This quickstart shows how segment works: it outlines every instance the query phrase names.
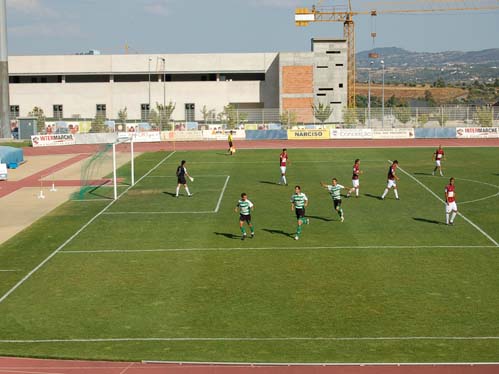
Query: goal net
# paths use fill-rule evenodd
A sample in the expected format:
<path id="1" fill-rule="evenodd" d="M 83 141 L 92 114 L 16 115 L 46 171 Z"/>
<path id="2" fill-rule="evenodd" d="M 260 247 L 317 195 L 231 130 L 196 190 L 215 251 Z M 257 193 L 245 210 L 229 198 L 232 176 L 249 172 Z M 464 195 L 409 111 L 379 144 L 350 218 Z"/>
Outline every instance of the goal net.
<path id="1" fill-rule="evenodd" d="M 100 145 L 98 150 L 82 163 L 80 175 L 80 188 L 78 192 L 74 197 L 77 200 L 116 199 L 119 192 L 134 184 L 133 143 L 129 138 L 125 139 L 120 139 L 114 143 Z"/>

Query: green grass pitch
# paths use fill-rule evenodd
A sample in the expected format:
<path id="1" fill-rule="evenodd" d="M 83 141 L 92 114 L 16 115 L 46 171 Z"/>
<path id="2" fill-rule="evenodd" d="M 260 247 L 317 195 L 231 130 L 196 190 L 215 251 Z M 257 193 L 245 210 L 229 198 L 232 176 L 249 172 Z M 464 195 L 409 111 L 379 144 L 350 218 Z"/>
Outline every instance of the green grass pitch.
<path id="1" fill-rule="evenodd" d="M 240 150 L 233 157 L 214 151 L 142 154 L 135 162 L 137 183 L 133 188 L 119 187 L 121 196 L 113 205 L 108 201 L 69 201 L 0 247 L 0 298 L 50 255 L 58 252 L 0 302 L 0 355 L 12 355 L 96 359 L 270 362 L 466 362 L 499 361 L 499 188 L 498 148 L 446 148 L 445 177 L 431 176 L 433 148 L 416 149 L 289 149 L 288 186 L 277 185 L 279 173 L 278 157 L 280 150 Z M 351 186 L 351 171 L 354 159 L 361 158 L 361 198 L 342 199 L 346 222 L 340 222 L 327 192 L 318 184 L 336 177 L 342 185 Z M 255 238 L 241 241 L 235 204 L 243 191 L 255 205 L 253 220 L 256 230 Z M 288 201 L 297 183 L 309 199 L 307 214 L 312 223 L 304 228 L 299 242 L 293 239 L 297 223 Z M 459 212 L 453 227 L 445 226 L 444 205 L 432 192 L 441 198 L 450 175 L 455 177 Z M 195 182 L 189 184 L 193 197 L 175 197 L 175 168 L 183 158 Z M 400 160 L 399 202 L 390 191 L 385 202 L 378 199 L 385 187 L 389 159 Z M 110 188 L 100 188 L 90 194 L 101 198 L 112 193 Z M 127 179 L 128 164 L 119 170 L 119 175 Z"/>

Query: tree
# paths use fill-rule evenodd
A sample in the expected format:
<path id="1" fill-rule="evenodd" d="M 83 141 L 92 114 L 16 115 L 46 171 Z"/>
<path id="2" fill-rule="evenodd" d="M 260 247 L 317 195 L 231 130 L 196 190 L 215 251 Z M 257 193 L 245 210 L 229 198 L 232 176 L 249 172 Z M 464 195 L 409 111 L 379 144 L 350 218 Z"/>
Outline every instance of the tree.
<path id="1" fill-rule="evenodd" d="M 354 108 L 344 108 L 343 113 L 343 119 L 344 123 L 350 126 L 355 125 L 357 122 L 357 110 Z"/>
<path id="2" fill-rule="evenodd" d="M 201 112 L 203 119 L 204 123 L 206 123 L 211 120 L 212 121 L 214 120 L 216 111 L 214 110 L 216 109 L 207 109 L 206 105 L 205 104 L 201 110 Z"/>
<path id="3" fill-rule="evenodd" d="M 31 117 L 36 117 L 37 121 L 37 132 L 40 133 L 45 131 L 45 117 L 43 109 L 39 107 L 35 106 L 32 111 L 27 114 Z"/>
<path id="4" fill-rule="evenodd" d="M 436 104 L 436 102 L 431 91 L 429 90 L 425 90 L 424 95 L 424 99 L 428 104 L 428 106 L 435 106 Z"/>
<path id="5" fill-rule="evenodd" d="M 312 106 L 315 118 L 323 124 L 328 120 L 333 112 L 333 110 L 330 104 L 327 104 L 319 103 L 317 107 L 314 103 Z"/>
<path id="6" fill-rule="evenodd" d="M 297 113 L 293 111 L 287 110 L 280 114 L 280 121 L 282 125 L 288 126 L 292 126 L 297 124 Z"/>
<path id="7" fill-rule="evenodd" d="M 402 123 L 405 124 L 410 121 L 411 117 L 411 109 L 408 107 L 399 107 L 394 110 L 394 114 L 397 119 Z"/>
<path id="8" fill-rule="evenodd" d="M 436 80 L 433 84 L 433 87 L 437 87 L 442 88 L 446 87 L 446 83 L 445 82 L 442 78 L 438 78 L 437 81 Z"/>
<path id="9" fill-rule="evenodd" d="M 128 117 L 127 108 L 128 107 L 124 107 L 124 108 L 118 111 L 118 116 L 119 124 L 120 124 L 124 125 L 126 122 Z"/>
<path id="10" fill-rule="evenodd" d="M 429 118 L 428 114 L 422 114 L 418 116 L 418 123 L 424 126 L 427 122 L 428 122 Z"/>
<path id="11" fill-rule="evenodd" d="M 481 107 L 476 109 L 475 117 L 475 121 L 477 121 L 480 126 L 488 127 L 492 127 L 493 113 L 492 108 L 486 107 Z"/>
<path id="12" fill-rule="evenodd" d="M 238 116 L 238 114 L 235 108 L 232 104 L 228 104 L 227 106 L 224 106 L 224 110 L 217 115 L 218 119 L 222 122 L 226 122 L 227 128 L 231 129 L 235 128 L 237 122 Z"/>
<path id="13" fill-rule="evenodd" d="M 175 110 L 176 104 L 171 101 L 166 105 L 156 103 L 156 106 L 158 118 L 158 122 L 157 124 L 160 131 L 164 129 L 169 124 L 173 111 Z"/>
<path id="14" fill-rule="evenodd" d="M 92 121 L 91 124 L 90 132 L 95 133 L 99 133 L 106 132 L 106 127 L 104 123 L 106 119 L 105 115 L 104 114 L 100 114 L 98 113 Z"/>

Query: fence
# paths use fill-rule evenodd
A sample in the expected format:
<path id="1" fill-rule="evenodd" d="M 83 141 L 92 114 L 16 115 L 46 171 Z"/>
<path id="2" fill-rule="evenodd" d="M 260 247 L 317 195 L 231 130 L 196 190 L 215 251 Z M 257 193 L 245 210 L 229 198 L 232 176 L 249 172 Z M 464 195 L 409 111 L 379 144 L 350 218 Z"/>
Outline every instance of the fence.
<path id="1" fill-rule="evenodd" d="M 256 109 L 243 109 L 226 111 L 221 115 L 191 122 L 175 118 L 175 112 L 171 118 L 158 120 L 147 121 L 136 119 L 107 119 L 100 117 L 83 119 L 79 118 L 58 119 L 46 118 L 38 118 L 37 133 L 45 134 L 126 132 L 199 130 L 208 129 L 237 128 L 251 130 L 273 130 L 312 127 L 361 128 L 424 128 L 467 127 L 471 126 L 482 127 L 499 126 L 499 107 L 460 107 L 432 107 L 420 108 L 402 107 L 342 109 L 342 122 L 331 122 L 332 113 L 315 111 L 311 108 L 302 108 L 282 110 L 276 108 Z M 16 128 L 18 120 L 14 119 L 11 123 L 11 129 Z"/>

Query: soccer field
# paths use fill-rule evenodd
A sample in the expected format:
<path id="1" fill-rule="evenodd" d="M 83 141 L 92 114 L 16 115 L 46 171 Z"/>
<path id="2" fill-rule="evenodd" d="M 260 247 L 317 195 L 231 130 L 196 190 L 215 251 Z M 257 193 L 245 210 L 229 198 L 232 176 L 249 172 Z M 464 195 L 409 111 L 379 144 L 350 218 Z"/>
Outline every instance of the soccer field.
<path id="1" fill-rule="evenodd" d="M 499 361 L 499 180 L 498 148 L 446 148 L 445 177 L 433 176 L 432 148 L 403 149 L 289 149 L 290 164 L 287 174 L 289 186 L 279 185 L 278 150 L 240 150 L 232 157 L 216 151 L 146 153 L 136 159 L 136 186 L 128 187 L 126 178 L 117 201 L 101 199 L 112 194 L 111 188 L 101 187 L 88 195 L 96 201 L 69 201 L 0 247 L 0 355 L 12 355 L 92 359 L 272 362 L 472 362 Z M 331 197 L 319 184 L 336 177 L 341 184 L 350 187 L 352 166 L 355 158 L 361 159 L 360 198 L 343 198 L 344 223 L 333 210 Z M 243 191 L 254 204 L 255 238 L 242 241 L 234 207 Z M 309 199 L 307 214 L 311 222 L 304 227 L 301 239 L 295 242 L 296 218 L 290 208 L 290 197 L 298 183 Z M 455 177 L 459 214 L 453 227 L 445 225 L 444 190 L 450 176 Z M 195 181 L 188 184 L 194 196 L 174 198 L 176 184 L 175 169 L 184 158 Z M 399 160 L 399 201 L 391 190 L 384 201 L 378 199 L 385 187 L 389 160 Z M 118 170 L 121 177 L 128 178 L 129 164 Z"/>

